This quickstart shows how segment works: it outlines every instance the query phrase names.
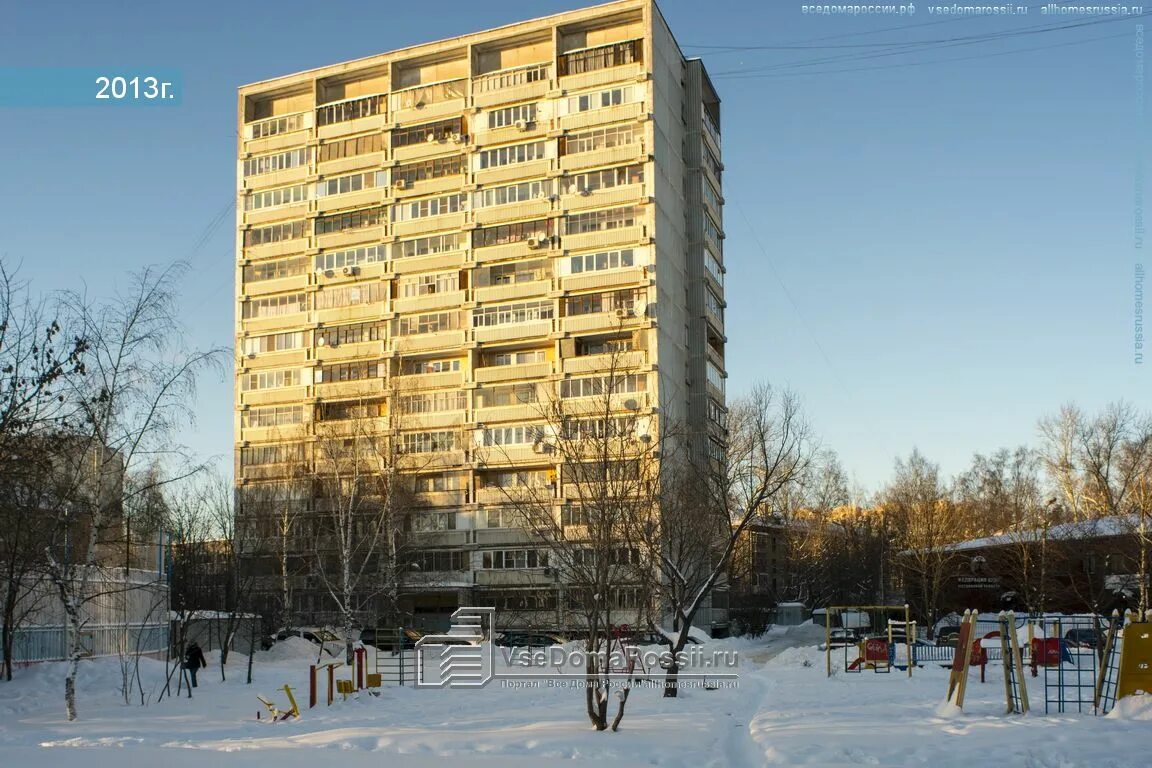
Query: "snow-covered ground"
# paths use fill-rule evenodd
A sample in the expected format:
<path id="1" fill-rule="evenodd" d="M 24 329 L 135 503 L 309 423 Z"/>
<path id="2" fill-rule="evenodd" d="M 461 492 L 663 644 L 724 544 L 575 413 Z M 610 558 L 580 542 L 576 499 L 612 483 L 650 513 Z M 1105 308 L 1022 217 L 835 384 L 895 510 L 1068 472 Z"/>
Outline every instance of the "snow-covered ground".
<path id="1" fill-rule="evenodd" d="M 814 647 L 821 633 L 808 629 L 774 633 L 758 641 L 714 641 L 706 647 L 740 652 L 739 687 L 684 690 L 678 700 L 663 699 L 658 687 L 635 689 L 619 733 L 592 732 L 583 713 L 583 692 L 559 688 L 509 688 L 495 682 L 480 690 L 385 689 L 380 697 L 365 696 L 304 712 L 302 719 L 274 724 L 257 720 L 257 692 L 283 703 L 278 687 L 291 682 L 303 707 L 307 705 L 306 672 L 311 653 L 304 641 L 286 643 L 256 657 L 256 683 L 243 685 L 245 658 L 234 654 L 225 683 L 215 667 L 204 672 L 193 698 L 154 699 L 164 675 L 163 664 L 145 659 L 142 666 L 148 706 L 122 704 L 117 660 L 86 661 L 81 670 L 78 722 L 65 722 L 62 704 L 62 664 L 43 664 L 20 670 L 14 683 L 0 683 L 0 766 L 143 766 L 175 768 L 224 764 L 260 768 L 480 766 L 507 768 L 561 764 L 680 767 L 789 765 L 1012 766 L 1105 768 L 1149 765 L 1152 748 L 1152 701 L 1129 700 L 1107 719 L 1082 715 L 1003 717 L 1003 681 L 992 665 L 985 685 L 973 674 L 964 713 L 943 704 L 948 672 L 939 668 L 920 669 L 911 680 L 902 674 L 838 674 L 826 679 L 823 654 Z"/>

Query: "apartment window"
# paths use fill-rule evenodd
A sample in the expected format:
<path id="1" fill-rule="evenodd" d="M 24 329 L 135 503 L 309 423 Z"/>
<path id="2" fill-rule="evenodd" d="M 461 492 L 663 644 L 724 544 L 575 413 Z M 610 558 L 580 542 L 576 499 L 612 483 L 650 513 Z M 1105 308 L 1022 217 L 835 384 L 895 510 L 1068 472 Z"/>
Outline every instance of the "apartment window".
<path id="1" fill-rule="evenodd" d="M 640 100 L 644 94 L 640 88 L 633 86 L 622 86 L 596 92 L 586 93 L 569 97 L 561 101 L 559 105 L 559 114 L 563 115 L 620 105 Z"/>
<path id="2" fill-rule="evenodd" d="M 303 129 L 303 114 L 293 114 L 264 120 L 251 124 L 251 139 L 256 140 Z"/>
<path id="3" fill-rule="evenodd" d="M 464 133 L 462 118 L 453 119 L 401 128 L 394 130 L 391 135 L 391 147 L 396 148 L 426 144 L 428 143 L 448 141 L 455 135 L 460 135 Z"/>
<path id="4" fill-rule="evenodd" d="M 381 263 L 386 260 L 385 247 L 381 245 L 376 245 L 335 251 L 325 251 L 315 256 L 314 265 L 317 270 L 334 270 L 341 269 L 346 266 L 354 266 L 364 264 Z"/>
<path id="5" fill-rule="evenodd" d="M 717 252 L 722 252 L 722 239 L 720 229 L 708 214 L 703 216 L 703 229 L 705 240 L 708 246 Z"/>
<path id="6" fill-rule="evenodd" d="M 546 158 L 547 142 L 542 141 L 504 146 L 482 151 L 478 155 L 478 169 L 485 169 L 529 162 Z"/>
<path id="7" fill-rule="evenodd" d="M 561 137 L 560 146 L 562 155 L 569 155 L 602 150 L 618 146 L 624 146 L 640 141 L 643 132 L 635 125 L 628 124 L 590 130 Z"/>
<path id="8" fill-rule="evenodd" d="M 558 71 L 560 76 L 575 75 L 628 64 L 638 63 L 642 61 L 642 39 L 615 43 L 563 54 L 558 57 Z"/>
<path id="9" fill-rule="evenodd" d="M 378 418 L 386 415 L 387 409 L 383 400 L 351 400 L 349 401 L 325 402 L 320 405 L 320 419 L 324 421 L 344 421 L 357 419 Z"/>
<path id="10" fill-rule="evenodd" d="M 706 269 L 716 282 L 722 286 L 724 285 L 724 270 L 721 264 L 709 250 L 705 248 L 704 253 L 704 263 Z"/>
<path id="11" fill-rule="evenodd" d="M 702 162 L 704 167 L 711 172 L 714 177 L 718 182 L 722 182 L 722 164 L 707 145 L 704 145 L 702 149 Z"/>
<path id="12" fill-rule="evenodd" d="M 507 550 L 485 551 L 482 556 L 482 567 L 486 569 L 523 569 L 548 567 L 549 562 L 548 551 L 532 549 L 530 550 Z"/>
<path id="13" fill-rule="evenodd" d="M 324 197 L 369 189 L 384 185 L 384 171 L 370 171 L 351 174 L 322 180 L 316 183 L 316 197 Z"/>
<path id="14" fill-rule="evenodd" d="M 722 301 L 718 298 L 709 290 L 705 290 L 705 304 L 707 311 L 716 317 L 723 323 L 724 315 L 724 307 Z"/>
<path id="15" fill-rule="evenodd" d="M 377 94 L 318 107 L 316 111 L 316 121 L 318 126 L 324 126 L 366 117 L 384 114 L 386 107 L 385 96 Z"/>
<path id="16" fill-rule="evenodd" d="M 400 180 L 409 186 L 420 181 L 442 178 L 461 174 L 464 170 L 464 158 L 460 155 L 455 155 L 448 157 L 436 158 L 404 165 L 392 169 L 393 184 Z"/>
<path id="17" fill-rule="evenodd" d="M 484 208 L 508 204 L 529 202 L 540 199 L 549 199 L 551 192 L 551 182 L 538 180 L 525 182 L 504 186 L 484 189 L 473 193 L 473 208 Z"/>
<path id="18" fill-rule="evenodd" d="M 473 327 L 488 327 L 550 319 L 554 317 L 554 305 L 549 299 L 544 301 L 524 302 L 496 306 L 484 307 L 473 310 L 472 315 Z"/>
<path id="19" fill-rule="evenodd" d="M 399 397 L 397 401 L 397 410 L 399 414 L 408 415 L 459 411 L 465 409 L 467 400 L 466 393 L 462 391 L 455 390 L 449 391 L 423 393 Z"/>
<path id="20" fill-rule="evenodd" d="M 725 377 L 723 372 L 711 361 L 707 361 L 706 366 L 706 376 L 708 383 L 723 393 L 725 389 Z"/>
<path id="21" fill-rule="evenodd" d="M 392 210 L 392 220 L 396 222 L 408 221 L 460 212 L 464 206 L 465 194 L 450 194 L 441 196 L 397 203 Z"/>
<path id="22" fill-rule="evenodd" d="M 632 249 L 605 251 L 574 256 L 569 258 L 569 274 L 579 274 L 584 272 L 601 271 L 633 267 L 635 263 L 635 255 Z"/>
<path id="23" fill-rule="evenodd" d="M 482 365 L 486 367 L 530 364 L 546 362 L 548 353 L 544 350 L 523 350 L 519 351 L 509 351 L 485 353 L 482 357 Z"/>
<path id="24" fill-rule="evenodd" d="M 380 302 L 387 297 L 386 284 L 379 282 L 370 282 L 334 288 L 326 288 L 315 293 L 315 309 L 320 310 Z"/>
<path id="25" fill-rule="evenodd" d="M 486 428 L 483 432 L 483 445 L 488 446 L 500 446 L 533 444 L 539 440 L 541 435 L 541 428 L 537 426 L 521 426 L 503 426 Z"/>
<path id="26" fill-rule="evenodd" d="M 424 314 L 412 317 L 401 317 L 398 326 L 398 334 L 402 336 L 441 332 L 459 329 L 459 311 L 444 312 Z"/>
<path id="27" fill-rule="evenodd" d="M 568 298 L 566 302 L 566 316 L 575 316 L 608 312 L 619 310 L 632 311 L 638 302 L 643 299 L 643 291 L 635 290 L 616 291 L 581 295 Z"/>
<path id="28" fill-rule="evenodd" d="M 248 373 L 241 376 L 241 387 L 243 391 L 248 391 L 299 386 L 302 382 L 300 369 L 296 368 L 269 370 Z"/>
<path id="29" fill-rule="evenodd" d="M 550 475 L 548 471 L 536 470 L 528 470 L 526 471 L 509 471 L 484 473 L 479 476 L 481 487 L 486 488 L 514 489 L 529 488 L 544 488 L 550 486 Z M 488 510 L 508 517 L 513 510 L 503 510 Z M 508 525 L 492 526 L 488 527 L 513 527 Z"/>
<path id="30" fill-rule="evenodd" d="M 487 124 L 489 129 L 494 129 L 516 125 L 521 122 L 530 124 L 535 122 L 537 115 L 537 105 L 532 103 L 507 107 L 490 111 L 487 116 Z"/>
<path id="31" fill-rule="evenodd" d="M 460 572 L 469 570 L 469 564 L 468 557 L 469 553 L 457 550 L 447 550 L 445 551 L 433 551 L 419 552 L 415 554 L 415 563 L 421 573 L 438 572 Z"/>
<path id="32" fill-rule="evenodd" d="M 301 444 L 281 444 L 277 445 L 253 446 L 241 448 L 241 463 L 245 465 L 261 465 L 302 461 L 305 456 L 305 446 Z"/>
<path id="33" fill-rule="evenodd" d="M 326 143 L 320 146 L 318 160 L 322 162 L 337 160 L 350 157 L 383 151 L 383 134 L 379 133 L 370 134 Z"/>
<path id="34" fill-rule="evenodd" d="M 344 344 L 378 341 L 387 338 L 387 331 L 384 323 L 359 323 L 355 324 L 325 327 L 316 331 L 317 337 L 317 345 L 337 346 Z"/>
<path id="35" fill-rule="evenodd" d="M 316 234 L 319 235 L 371 227 L 381 226 L 387 219 L 387 209 L 383 206 L 368 208 L 325 216 L 316 219 Z"/>
<path id="36" fill-rule="evenodd" d="M 410 109 L 454 99 L 463 99 L 466 87 L 466 80 L 460 79 L 451 81 L 422 85 L 396 92 L 392 95 L 393 101 L 393 109 Z"/>
<path id="37" fill-rule="evenodd" d="M 459 290 L 459 272 L 455 271 L 420 275 L 402 278 L 398 281 L 401 298 L 409 298 L 455 291 Z"/>
<path id="38" fill-rule="evenodd" d="M 483 511 L 483 527 L 495 529 L 499 528 L 506 529 L 511 529 L 521 527 L 523 523 L 524 517 L 518 510 L 505 508 L 488 508 Z"/>
<path id="39" fill-rule="evenodd" d="M 413 489 L 418 493 L 436 493 L 460 490 L 465 488 L 464 479 L 461 475 L 454 473 L 442 473 L 416 475 L 413 481 Z"/>
<path id="40" fill-rule="evenodd" d="M 247 300 L 243 305 L 243 319 L 249 319 L 263 318 L 279 316 L 306 311 L 307 306 L 305 293 L 294 293 L 274 296 L 268 296 Z"/>
<path id="41" fill-rule="evenodd" d="M 495 265 L 480 272 L 480 284 L 484 286 L 507 285 L 544 280 L 551 278 L 551 262 L 547 260 L 535 260 L 524 262 L 520 261 Z"/>
<path id="42" fill-rule="evenodd" d="M 256 246 L 271 243 L 301 238 L 307 234 L 307 221 L 299 220 L 250 229 L 245 232 L 244 243 L 246 247 Z"/>
<path id="43" fill-rule="evenodd" d="M 493 72 L 473 78 L 473 89 L 475 93 L 489 92 L 547 80 L 549 73 L 549 63 L 537 63 Z"/>
<path id="44" fill-rule="evenodd" d="M 280 171 L 307 165 L 310 159 L 309 148 L 300 148 L 271 154 L 258 156 L 246 159 L 243 164 L 243 173 L 245 177 Z"/>
<path id="45" fill-rule="evenodd" d="M 607 189 L 625 185 L 644 183 L 644 164 L 634 164 L 613 168 L 603 169 L 576 174 L 568 177 L 564 180 L 565 188 L 569 194 L 588 194 L 601 189 Z"/>
<path id="46" fill-rule="evenodd" d="M 473 234 L 474 247 L 481 247 L 510 244 L 522 242 L 532 239 L 539 241 L 545 241 L 553 235 L 553 222 L 550 218 L 526 222 L 520 222 L 477 229 Z"/>
<path id="47" fill-rule="evenodd" d="M 436 254 L 448 252 L 460 249 L 460 233 L 448 233 L 399 242 L 392 246 L 393 258 L 403 258 Z"/>
<path id="48" fill-rule="evenodd" d="M 416 532 L 432 532 L 456 530 L 456 512 L 421 512 L 410 516 L 412 530 Z"/>
<path id="49" fill-rule="evenodd" d="M 708 419 L 722 429 L 727 427 L 728 413 L 727 409 L 721 404 L 714 400 L 708 399 Z"/>
<path id="50" fill-rule="evenodd" d="M 636 425 L 632 419 L 624 417 L 605 419 L 573 419 L 566 422 L 563 428 L 563 433 L 566 439 L 575 441 L 588 440 L 603 440 L 611 438 L 632 437 L 636 436 Z"/>
<path id="51" fill-rule="evenodd" d="M 317 383 L 329 383 L 355 381 L 376 378 L 384 375 L 386 370 L 386 363 L 376 360 L 364 360 L 344 363 L 327 364 L 317 369 Z"/>
<path id="52" fill-rule="evenodd" d="M 567 379 L 561 382 L 561 398 L 576 398 L 642 392 L 646 390 L 646 377 L 642 374 L 631 374 L 618 376 L 602 376 Z"/>
<path id="53" fill-rule="evenodd" d="M 279 279 L 303 274 L 307 268 L 307 259 L 300 257 L 252 264 L 244 267 L 244 282 L 258 282 L 275 279 Z"/>
<path id="54" fill-rule="evenodd" d="M 591 517 L 586 509 L 580 506 L 566 505 L 561 509 L 561 518 L 563 526 L 588 526 Z"/>
<path id="55" fill-rule="evenodd" d="M 457 359 L 431 359 L 427 360 L 404 360 L 401 366 L 401 375 L 417 375 L 459 372 L 461 361 Z"/>
<path id="56" fill-rule="evenodd" d="M 305 201 L 307 200 L 307 186 L 303 184 L 253 192 L 249 193 L 245 199 L 245 210 L 258 210 L 277 207 Z"/>
<path id="57" fill-rule="evenodd" d="M 476 408 L 483 408 L 502 407 L 536 403 L 538 399 L 538 386 L 534 384 L 516 384 L 478 389 L 476 393 Z"/>
<path id="58" fill-rule="evenodd" d="M 576 356 L 584 356 L 608 354 L 620 354 L 631 351 L 635 346 L 631 336 L 626 337 L 596 338 L 577 338 L 575 345 Z"/>
<path id="59" fill-rule="evenodd" d="M 303 407 L 298 405 L 280 406 L 256 408 L 252 408 L 242 413 L 243 427 L 271 427 L 301 424 L 303 420 Z"/>
<path id="60" fill-rule="evenodd" d="M 425 453 L 458 450 L 460 446 L 459 435 L 452 431 L 432 431 L 428 432 L 409 433 L 402 435 L 401 448 L 404 453 Z"/>
<path id="61" fill-rule="evenodd" d="M 706 106 L 702 105 L 701 109 L 702 123 L 706 131 L 712 138 L 718 147 L 721 143 L 721 136 L 718 123 L 712 116 Z"/>
<path id="62" fill-rule="evenodd" d="M 702 196 L 707 205 L 711 207 L 714 211 L 720 211 L 722 206 L 719 195 L 713 187 L 706 177 L 702 177 L 701 183 L 702 191 Z"/>
<path id="63" fill-rule="evenodd" d="M 281 333 L 252 337 L 248 337 L 243 340 L 243 348 L 245 353 L 250 355 L 273 352 L 285 351 L 304 348 L 306 339 L 304 331 Z"/>

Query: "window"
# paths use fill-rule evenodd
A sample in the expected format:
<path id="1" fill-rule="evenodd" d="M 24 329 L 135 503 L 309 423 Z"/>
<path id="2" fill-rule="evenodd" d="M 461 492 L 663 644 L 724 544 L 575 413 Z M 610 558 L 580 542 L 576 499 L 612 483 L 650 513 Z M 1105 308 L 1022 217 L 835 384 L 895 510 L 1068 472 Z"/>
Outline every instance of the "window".
<path id="1" fill-rule="evenodd" d="M 453 271 L 413 276 L 401 278 L 398 282 L 401 297 L 407 298 L 451 292 L 459 290 L 459 272 Z"/>
<path id="2" fill-rule="evenodd" d="M 251 319 L 279 316 L 306 311 L 307 307 L 305 293 L 294 293 L 281 295 L 261 297 L 244 302 L 243 307 L 243 319 Z"/>
<path id="3" fill-rule="evenodd" d="M 607 565 L 634 565 L 640 563 L 640 552 L 637 548 L 619 547 L 607 551 Z M 572 561 L 575 566 L 596 567 L 600 559 L 600 552 L 590 548 L 577 548 L 572 551 Z"/>
<path id="4" fill-rule="evenodd" d="M 635 347 L 631 336 L 621 338 L 577 338 L 575 346 L 577 356 L 583 356 L 607 354 L 618 354 L 630 351 Z"/>
<path id="5" fill-rule="evenodd" d="M 399 397 L 397 401 L 397 409 L 399 414 L 405 415 L 447 412 L 463 410 L 466 406 L 467 400 L 466 393 L 458 390 L 424 393 Z"/>
<path id="6" fill-rule="evenodd" d="M 537 104 L 529 103 L 502 108 L 489 112 L 487 116 L 487 124 L 489 129 L 494 129 L 516 125 L 519 121 L 530 124 L 535 122 L 537 114 Z"/>
<path id="7" fill-rule="evenodd" d="M 464 208 L 465 194 L 450 194 L 431 198 L 396 203 L 392 210 L 392 220 L 396 222 L 408 221 L 460 212 Z"/>
<path id="8" fill-rule="evenodd" d="M 401 180 L 408 186 L 420 181 L 442 178 L 461 174 L 464 169 L 464 160 L 462 155 L 454 155 L 449 157 L 436 158 L 396 167 L 392 171 L 393 184 Z"/>
<path id="9" fill-rule="evenodd" d="M 376 207 L 363 209 L 320 217 L 316 219 L 316 234 L 319 235 L 383 225 L 386 220 L 386 207 L 382 206 Z"/>
<path id="10" fill-rule="evenodd" d="M 400 128 L 393 131 L 391 135 L 391 147 L 396 148 L 409 146 L 422 145 L 427 143 L 448 141 L 455 135 L 460 135 L 464 133 L 462 118 L 453 119 Z"/>
<path id="11" fill-rule="evenodd" d="M 631 40 L 563 54 L 558 57 L 558 71 L 560 76 L 575 75 L 612 67 L 642 62 L 642 40 Z"/>
<path id="12" fill-rule="evenodd" d="M 473 79 L 473 92 L 478 93 L 495 91 L 536 82 L 546 81 L 548 77 L 550 64 L 546 63 L 539 63 L 493 72 L 478 76 Z"/>
<path id="13" fill-rule="evenodd" d="M 457 550 L 448 550 L 444 551 L 419 552 L 415 554 L 415 564 L 421 573 L 433 572 L 444 572 L 465 571 L 469 570 L 468 553 Z"/>
<path id="14" fill-rule="evenodd" d="M 561 155 L 567 155 L 583 153 L 632 144 L 641 140 L 642 132 L 636 126 L 629 124 L 596 129 L 568 135 L 561 138 L 560 143 Z"/>
<path id="15" fill-rule="evenodd" d="M 725 375 L 714 363 L 709 360 L 706 365 L 706 374 L 707 382 L 723 393 L 725 389 Z"/>
<path id="16" fill-rule="evenodd" d="M 352 400 L 348 401 L 326 402 L 320 405 L 320 419 L 324 421 L 343 421 L 356 419 L 377 418 L 385 416 L 387 412 L 386 406 L 383 400 Z"/>
<path id="17" fill-rule="evenodd" d="M 248 373 L 241 376 L 241 387 L 243 391 L 247 391 L 288 387 L 299 386 L 302 382 L 300 369 L 292 368 L 286 369 L 270 370 Z"/>
<path id="18" fill-rule="evenodd" d="M 434 359 L 430 360 L 404 360 L 400 371 L 401 375 L 417 375 L 459 372 L 461 360 L 457 359 Z"/>
<path id="19" fill-rule="evenodd" d="M 504 146 L 482 151 L 478 154 L 478 169 L 485 169 L 529 162 L 546 158 L 547 142 L 542 141 Z"/>
<path id="20" fill-rule="evenodd" d="M 482 365 L 487 367 L 513 365 L 520 365 L 547 362 L 547 354 L 546 350 L 527 350 L 525 351 L 510 351 L 486 353 L 482 356 Z"/>
<path id="21" fill-rule="evenodd" d="M 393 258 L 404 258 L 418 256 L 431 255 L 458 250 L 460 246 L 460 233 L 453 233 L 437 235 L 399 242 L 392 246 Z"/>
<path id="22" fill-rule="evenodd" d="M 520 569 L 548 567 L 549 560 L 548 551 L 534 550 L 501 550 L 484 552 L 482 556 L 482 567 L 486 569 Z"/>
<path id="23" fill-rule="evenodd" d="M 538 180 L 519 183 L 505 186 L 489 188 L 473 193 L 472 201 L 474 208 L 483 208 L 514 203 L 521 203 L 550 198 L 551 190 L 551 182 Z"/>
<path id="24" fill-rule="evenodd" d="M 371 95 L 355 99 L 321 106 L 316 109 L 316 121 L 318 126 L 324 126 L 366 117 L 383 114 L 385 110 L 385 95 Z"/>
<path id="25" fill-rule="evenodd" d="M 625 185 L 644 183 L 644 167 L 642 163 L 618 167 L 598 170 L 577 174 L 567 177 L 564 181 L 566 191 L 571 194 L 587 194 L 602 189 L 607 189 Z"/>
<path id="26" fill-rule="evenodd" d="M 563 115 L 576 113 L 619 105 L 641 100 L 643 94 L 642 89 L 634 86 L 621 86 L 602 91 L 580 94 L 563 99 L 559 105 L 559 114 Z"/>
<path id="27" fill-rule="evenodd" d="M 267 119 L 251 124 L 251 139 L 255 140 L 285 133 L 292 132 L 303 129 L 303 114 L 294 114 L 281 117 Z"/>
<path id="28" fill-rule="evenodd" d="M 325 327 L 317 330 L 317 345 L 337 346 L 344 344 L 378 341 L 387 338 L 386 324 L 380 323 L 357 323 L 359 324 L 344 325 Z"/>
<path id="29" fill-rule="evenodd" d="M 618 376 L 606 376 L 566 379 L 561 382 L 561 398 L 574 398 L 642 392 L 646 390 L 646 377 L 642 374 L 631 374 Z"/>
<path id="30" fill-rule="evenodd" d="M 723 302 L 718 298 L 709 290 L 704 290 L 706 310 L 713 315 L 723 323 L 724 317 L 724 309 Z"/>
<path id="31" fill-rule="evenodd" d="M 723 429 L 726 429 L 727 425 L 728 412 L 723 405 L 714 400 L 708 399 L 708 417 L 711 422 Z"/>
<path id="32" fill-rule="evenodd" d="M 242 412 L 242 422 L 244 427 L 270 427 L 300 424 L 303 422 L 303 408 L 299 405 L 279 406 L 255 408 Z"/>
<path id="33" fill-rule="evenodd" d="M 554 307 L 552 301 L 546 300 L 476 308 L 472 313 L 472 327 L 487 327 L 549 319 L 554 318 Z"/>
<path id="34" fill-rule="evenodd" d="M 705 168 L 712 173 L 713 177 L 719 182 L 722 182 L 722 166 L 719 160 L 707 145 L 704 145 L 702 153 L 702 163 Z"/>
<path id="35" fill-rule="evenodd" d="M 243 173 L 245 177 L 280 171 L 307 165 L 310 159 L 309 148 L 300 148 L 272 154 L 253 157 L 245 160 L 243 166 Z"/>
<path id="36" fill-rule="evenodd" d="M 316 185 L 316 194 L 318 198 L 375 188 L 384 184 L 384 171 L 368 171 L 321 180 Z"/>
<path id="37" fill-rule="evenodd" d="M 635 263 L 634 251 L 630 249 L 625 249 L 577 255 L 569 258 L 569 274 L 579 274 L 584 272 L 599 271 L 633 267 Z"/>
<path id="38" fill-rule="evenodd" d="M 521 426 L 503 426 L 486 428 L 483 432 L 483 445 L 488 446 L 500 446 L 532 444 L 540 440 L 541 434 L 541 428 L 537 426 Z"/>
<path id="39" fill-rule="evenodd" d="M 314 265 L 317 270 L 332 270 L 341 269 L 346 266 L 352 266 L 364 264 L 381 263 L 385 261 L 385 247 L 381 245 L 375 245 L 335 251 L 326 251 L 319 254 L 315 257 Z"/>
<path id="40" fill-rule="evenodd" d="M 476 408 L 482 408 L 501 407 L 536 403 L 538 399 L 538 388 L 536 384 L 517 384 L 502 386 L 476 389 Z"/>
<path id="41" fill-rule="evenodd" d="M 708 246 L 718 253 L 722 253 L 722 236 L 719 228 L 709 215 L 703 215 L 703 228 L 705 240 Z"/>
<path id="42" fill-rule="evenodd" d="M 482 511 L 483 517 L 483 527 L 488 528 L 501 528 L 508 529 L 521 527 L 524 516 L 515 509 L 499 508 L 490 508 Z"/>
<path id="43" fill-rule="evenodd" d="M 724 270 L 721 264 L 709 250 L 704 249 L 704 263 L 706 269 L 716 282 L 722 286 L 724 285 Z"/>
<path id="44" fill-rule="evenodd" d="M 617 310 L 634 311 L 636 304 L 643 300 L 643 292 L 639 290 L 622 290 L 609 292 L 580 295 L 568 298 L 566 302 L 566 316 L 574 316 L 610 312 Z"/>
<path id="45" fill-rule="evenodd" d="M 260 465 L 301 461 L 305 458 L 305 446 L 301 444 L 280 444 L 278 445 L 252 446 L 241 449 L 241 463 L 245 465 Z"/>
<path id="46" fill-rule="evenodd" d="M 317 383 L 330 383 L 363 380 L 383 376 L 386 370 L 386 362 L 375 360 L 367 360 L 328 364 L 316 369 Z"/>
<path id="47" fill-rule="evenodd" d="M 407 109 L 416 108 L 453 99 L 463 99 L 467 80 L 460 79 L 451 81 L 422 85 L 396 92 L 392 96 L 393 109 Z"/>
<path id="48" fill-rule="evenodd" d="M 245 199 L 245 210 L 257 210 L 282 206 L 305 201 L 307 197 L 307 185 L 297 185 L 266 190 L 250 192 Z"/>
<path id="49" fill-rule="evenodd" d="M 413 532 L 430 532 L 456 530 L 456 512 L 422 512 L 413 515 L 410 519 Z"/>
<path id="50" fill-rule="evenodd" d="M 413 490 L 418 493 L 444 492 L 462 490 L 466 487 L 463 477 L 458 473 L 440 473 L 419 475 L 414 478 Z"/>
<path id="51" fill-rule="evenodd" d="M 301 220 L 297 221 L 287 222 L 246 230 L 243 244 L 247 247 L 301 238 L 307 234 L 307 222 Z"/>
<path id="52" fill-rule="evenodd" d="M 253 355 L 263 353 L 284 351 L 303 348 L 305 344 L 305 332 L 299 331 L 295 332 L 281 333 L 246 338 L 242 341 L 245 354 Z"/>
<path id="53" fill-rule="evenodd" d="M 328 287 L 315 293 L 315 309 L 319 310 L 358 305 L 383 301 L 387 295 L 387 287 L 385 283 L 377 282 L 369 282 L 335 288 Z"/>
<path id="54" fill-rule="evenodd" d="M 716 145 L 720 147 L 721 141 L 721 136 L 717 120 L 712 116 L 705 104 L 701 106 L 702 123 L 705 130 L 712 138 Z"/>
<path id="55" fill-rule="evenodd" d="M 532 221 L 515 223 L 476 229 L 473 234 L 473 241 L 474 247 L 483 247 L 516 243 L 534 239 L 541 242 L 549 239 L 553 233 L 553 222 L 550 218 Z"/>
<path id="56" fill-rule="evenodd" d="M 402 435 L 401 448 L 404 453 L 425 453 L 458 450 L 460 446 L 458 433 L 450 431 L 434 431 L 430 432 L 409 433 Z"/>
<path id="57" fill-rule="evenodd" d="M 480 271 L 479 286 L 509 285 L 519 283 L 550 279 L 552 275 L 550 260 L 533 260 L 499 264 Z"/>
<path id="58" fill-rule="evenodd" d="M 307 259 L 300 257 L 252 264 L 244 267 L 244 282 L 258 282 L 289 277 L 305 273 L 307 266 Z"/>
<path id="59" fill-rule="evenodd" d="M 415 335 L 455 330 L 459 329 L 459 311 L 445 312 L 424 314 L 413 317 L 401 317 L 398 326 L 398 334 L 402 336 Z"/>
<path id="60" fill-rule="evenodd" d="M 719 195 L 705 176 L 701 181 L 702 192 L 702 196 L 706 204 L 710 206 L 715 211 L 719 212 L 722 206 Z"/>
<path id="61" fill-rule="evenodd" d="M 375 133 L 370 135 L 354 137 L 322 144 L 319 149 L 318 161 L 324 162 L 378 152 L 383 150 L 383 134 Z"/>
<path id="62" fill-rule="evenodd" d="M 529 470 L 525 471 L 510 471 L 485 473 L 479 476 L 481 487 L 486 488 L 501 488 L 505 489 L 524 488 L 544 488 L 550 486 L 550 476 L 548 471 L 538 470 Z M 506 516 L 510 510 L 504 510 L 503 512 Z M 498 527 L 511 527 L 509 526 L 494 526 Z"/>
<path id="63" fill-rule="evenodd" d="M 585 526 L 590 523 L 590 516 L 587 510 L 580 506 L 566 505 L 561 509 L 561 518 L 563 526 L 573 526 L 578 525 Z"/>
<path id="64" fill-rule="evenodd" d="M 632 419 L 624 417 L 605 419 L 573 419 L 565 422 L 563 431 L 565 438 L 575 441 L 586 440 L 602 440 L 611 438 L 634 437 L 637 432 L 635 423 Z"/>

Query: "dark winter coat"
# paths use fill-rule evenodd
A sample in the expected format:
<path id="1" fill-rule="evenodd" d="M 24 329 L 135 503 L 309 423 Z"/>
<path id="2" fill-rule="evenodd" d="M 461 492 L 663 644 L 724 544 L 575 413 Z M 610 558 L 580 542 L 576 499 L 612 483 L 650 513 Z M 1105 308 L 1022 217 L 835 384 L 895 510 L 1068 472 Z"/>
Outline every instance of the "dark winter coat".
<path id="1" fill-rule="evenodd" d="M 208 666 L 206 660 L 201 649 L 197 643 L 193 642 L 187 647 L 184 658 L 184 665 L 186 669 L 195 670 Z"/>

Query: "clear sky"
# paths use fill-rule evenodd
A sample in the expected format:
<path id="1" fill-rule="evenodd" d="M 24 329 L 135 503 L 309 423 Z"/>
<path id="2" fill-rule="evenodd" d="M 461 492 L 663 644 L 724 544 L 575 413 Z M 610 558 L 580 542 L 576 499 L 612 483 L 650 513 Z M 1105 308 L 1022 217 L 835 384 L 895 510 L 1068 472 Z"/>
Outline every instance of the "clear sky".
<path id="1" fill-rule="evenodd" d="M 703 55 L 723 99 L 730 395 L 761 379 L 798 391 L 819 434 L 860 484 L 873 489 L 887 478 L 893 459 L 917 446 L 949 474 L 964 468 L 972 453 L 1035 440 L 1037 418 L 1071 400 L 1093 409 L 1120 397 L 1152 410 L 1152 361 L 1134 364 L 1136 168 L 1149 160 L 1150 124 L 1137 99 L 1136 19 L 1036 33 L 1037 26 L 1100 21 L 1100 17 L 1021 15 L 972 18 L 940 17 L 918 2 L 914 17 L 804 15 L 800 1 L 666 2 L 661 8 L 688 55 Z M 105 293 L 132 268 L 182 257 L 195 265 L 183 297 L 189 340 L 203 346 L 233 344 L 235 88 L 245 83 L 585 5 L 579 2 L 441 0 L 438 4 L 296 0 L 221 2 L 11 0 L 0 22 L 0 67 L 89 66 L 166 67 L 183 71 L 183 104 L 164 108 L 0 108 L 0 134 L 7 152 L 0 170 L 0 254 L 23 263 L 23 276 L 41 290 L 86 285 L 91 293 Z M 227 469 L 232 445 L 230 380 L 203 381 L 196 427 L 185 440 L 201 456 L 221 456 Z M 780 46 L 772 49 L 718 50 L 717 46 Z M 997 33 L 987 42 L 958 39 Z"/>

